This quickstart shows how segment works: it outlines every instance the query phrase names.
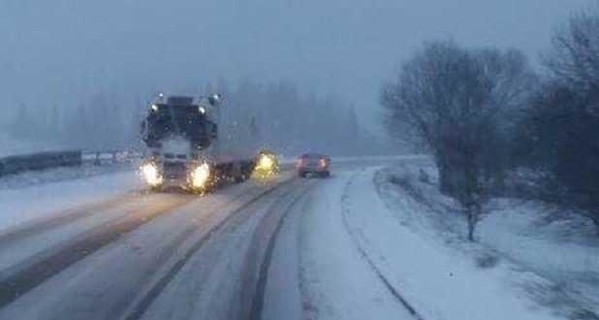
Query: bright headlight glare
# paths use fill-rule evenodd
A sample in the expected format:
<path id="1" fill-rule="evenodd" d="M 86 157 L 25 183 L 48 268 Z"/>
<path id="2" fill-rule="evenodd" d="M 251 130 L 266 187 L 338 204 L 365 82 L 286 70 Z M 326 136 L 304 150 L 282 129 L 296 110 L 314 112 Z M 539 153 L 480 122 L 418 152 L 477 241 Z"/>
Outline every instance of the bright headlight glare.
<path id="1" fill-rule="evenodd" d="M 210 168 L 208 164 L 204 163 L 196 168 L 196 169 L 192 171 L 191 178 L 192 186 L 195 188 L 201 188 L 205 187 L 209 179 L 210 175 Z"/>
<path id="2" fill-rule="evenodd" d="M 258 162 L 258 167 L 261 169 L 271 170 L 274 166 L 274 162 L 272 158 L 270 156 L 264 155 L 262 156 L 261 156 Z"/>
<path id="3" fill-rule="evenodd" d="M 157 186 L 161 184 L 162 182 L 162 178 L 158 171 L 157 166 L 151 163 L 149 163 L 142 166 L 141 170 L 144 177 L 144 178 L 149 185 L 153 186 Z"/>

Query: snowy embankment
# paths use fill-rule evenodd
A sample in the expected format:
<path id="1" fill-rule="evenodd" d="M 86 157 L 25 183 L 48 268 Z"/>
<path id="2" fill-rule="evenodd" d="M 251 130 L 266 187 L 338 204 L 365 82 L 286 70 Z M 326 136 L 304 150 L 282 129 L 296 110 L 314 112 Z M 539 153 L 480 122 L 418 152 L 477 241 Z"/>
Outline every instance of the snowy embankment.
<path id="1" fill-rule="evenodd" d="M 457 203 L 439 193 L 435 179 L 435 171 L 433 165 L 404 165 L 380 171 L 375 178 L 381 195 L 398 220 L 415 232 L 428 236 L 434 242 L 442 244 L 473 261 L 472 265 L 478 265 L 477 273 L 497 274 L 498 270 L 506 270 L 503 279 L 522 295 L 540 304 L 551 308 L 558 317 L 576 319 L 597 319 L 599 314 L 599 240 L 594 234 L 592 223 L 581 216 L 540 202 L 511 199 L 493 199 L 487 207 L 489 214 L 480 222 L 476 234 L 479 244 L 471 244 L 465 241 L 466 226 Z M 418 179 L 421 169 L 426 171 L 433 181 L 426 183 Z"/>
<path id="2" fill-rule="evenodd" d="M 0 176 L 0 233 L 16 226 L 33 220 L 50 218 L 54 214 L 60 214 L 69 209 L 93 202 L 102 201 L 127 191 L 141 188 L 140 182 L 135 173 L 136 163 L 112 163 L 108 165 L 96 166 L 86 163 L 81 166 L 57 168 L 38 171 L 30 171 L 12 175 Z M 62 150 L 61 147 L 39 142 L 27 142 L 16 140 L 4 134 L 0 134 L 0 158 L 13 155 L 23 155 L 49 151 Z"/>
<path id="3" fill-rule="evenodd" d="M 46 219 L 54 215 L 58 215 L 69 209 L 75 208 L 89 203 L 102 201 L 133 190 L 141 189 L 141 181 L 134 170 L 122 172 L 92 176 L 86 178 L 36 184 L 32 184 L 26 187 L 20 187 L 0 188 L 0 233 L 19 225 L 38 219 Z M 0 186 L 5 182 L 0 179 Z"/>
<path id="4" fill-rule="evenodd" d="M 540 280 L 537 275 L 520 271 L 511 263 L 501 262 L 484 268 L 480 266 L 479 259 L 485 251 L 472 249 L 462 250 L 446 243 L 437 234 L 437 230 L 422 222 L 422 208 L 411 203 L 408 196 L 393 194 L 394 201 L 388 201 L 391 195 L 381 193 L 380 168 L 349 170 L 337 173 L 316 187 L 297 212 L 285 222 L 274 255 L 274 262 L 270 270 L 264 319 L 424 319 L 428 320 L 529 319 L 547 320 L 561 318 L 549 309 L 527 296 L 527 290 L 515 284 Z"/>
<path id="5" fill-rule="evenodd" d="M 300 252 L 299 280 L 302 297 L 303 316 L 297 318 L 310 319 L 412 319 L 410 314 L 388 291 L 356 248 L 343 222 L 344 197 L 355 197 L 361 200 L 363 190 L 348 195 L 344 193 L 346 185 L 351 180 L 353 171 L 345 171 L 334 176 L 314 190 L 304 205 L 299 230 L 300 241 L 298 245 Z M 279 316 L 265 317 L 272 319 L 282 318 Z M 373 190 L 372 186 L 364 185 L 363 187 Z M 373 207 L 366 212 L 371 215 Z"/>
<path id="6" fill-rule="evenodd" d="M 513 280 L 526 281 L 534 275 L 515 273 L 510 265 L 498 265 L 493 268 L 480 268 L 468 252 L 461 252 L 449 247 L 417 229 L 412 228 L 413 222 L 407 216 L 420 213 L 414 212 L 412 207 L 400 206 L 387 206 L 377 193 L 373 180 L 373 171 L 358 175 L 346 186 L 343 196 L 345 221 L 357 245 L 362 248 L 371 264 L 423 319 L 554 319 L 547 309 L 538 307 L 526 297 L 525 292 L 513 285 Z"/>

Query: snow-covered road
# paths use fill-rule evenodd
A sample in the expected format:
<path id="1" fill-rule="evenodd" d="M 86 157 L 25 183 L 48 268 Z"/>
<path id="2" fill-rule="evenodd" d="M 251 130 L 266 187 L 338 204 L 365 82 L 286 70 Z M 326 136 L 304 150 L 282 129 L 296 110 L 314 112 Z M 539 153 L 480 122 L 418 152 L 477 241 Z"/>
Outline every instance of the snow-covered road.
<path id="1" fill-rule="evenodd" d="M 512 274 L 509 267 L 501 266 L 491 269 L 479 269 L 471 258 L 430 238 L 427 233 L 416 232 L 397 217 L 395 210 L 411 210 L 404 207 L 390 207 L 380 198 L 373 178 L 379 168 L 371 167 L 343 171 L 317 186 L 293 212 L 287 219 L 278 240 L 265 297 L 264 319 L 500 319 L 556 319 L 551 311 L 536 304 L 528 299 L 522 290 L 513 286 L 508 279 Z"/>
<path id="2" fill-rule="evenodd" d="M 350 159 L 337 163 L 329 179 L 299 179 L 289 169 L 267 183 L 252 180 L 242 184 L 228 186 L 203 197 L 175 193 L 149 194 L 142 192 L 133 174 L 123 173 L 58 184 L 20 190 L 11 190 L 14 200 L 0 191 L 0 197 L 8 201 L 2 206 L 28 212 L 24 218 L 6 214 L 0 238 L 0 319 L 551 319 L 552 315 L 540 306 L 536 306 L 503 283 L 501 269 L 481 272 L 459 256 L 406 228 L 380 199 L 373 178 L 378 168 L 396 161 L 420 161 L 417 157 L 391 159 Z M 35 212 L 36 198 L 23 202 L 28 193 L 38 193 L 41 208 Z M 95 183 L 101 195 L 90 198 L 92 187 L 86 183 Z M 60 200 L 48 206 L 52 194 Z M 78 187 L 82 198 L 76 198 Z"/>

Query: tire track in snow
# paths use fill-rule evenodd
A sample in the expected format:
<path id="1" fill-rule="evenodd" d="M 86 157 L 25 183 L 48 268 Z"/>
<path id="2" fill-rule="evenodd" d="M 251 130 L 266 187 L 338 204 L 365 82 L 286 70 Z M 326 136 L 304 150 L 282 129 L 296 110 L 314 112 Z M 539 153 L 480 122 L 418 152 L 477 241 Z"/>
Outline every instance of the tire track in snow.
<path id="1" fill-rule="evenodd" d="M 270 233 L 262 261 L 259 266 L 258 279 L 253 293 L 250 311 L 248 315 L 248 319 L 253 320 L 257 320 L 262 319 L 262 314 L 265 296 L 266 286 L 268 278 L 268 273 L 271 263 L 274 251 L 281 228 L 296 205 L 308 192 L 316 182 L 311 181 L 299 191 L 293 193 L 288 197 L 281 199 L 271 207 L 268 213 L 263 219 L 262 223 L 266 223 L 269 218 L 278 216 L 274 228 Z M 279 203 L 285 203 L 284 209 L 279 208 Z"/>
<path id="2" fill-rule="evenodd" d="M 141 295 L 181 257 L 195 240 L 204 234 L 217 223 L 226 217 L 236 208 L 261 193 L 267 188 L 277 186 L 278 182 L 269 185 L 247 184 L 236 186 L 211 195 L 199 198 L 195 202 L 167 215 L 163 215 L 102 248 L 91 257 L 78 262 L 35 288 L 13 303 L 0 310 L 0 318 L 19 318 L 21 314 L 26 314 L 31 318 L 63 319 L 66 317 L 108 319 L 120 319 L 127 313 Z M 149 244 L 142 251 L 143 243 Z"/>
<path id="3" fill-rule="evenodd" d="M 32 257 L 22 264 L 0 272 L 0 308 L 4 307 L 51 277 L 129 232 L 163 214 L 168 213 L 196 199 L 195 197 L 182 197 L 180 198 L 172 198 L 157 205 L 139 209 L 122 218 L 109 222 L 93 229 L 85 234 L 81 235 L 70 241 L 59 245 L 53 249 Z"/>
<path id="4" fill-rule="evenodd" d="M 179 258 L 168 266 L 164 272 L 148 286 L 148 288 L 141 293 L 120 319 L 127 320 L 133 320 L 142 319 L 144 315 L 153 303 L 165 289 L 168 285 L 179 273 L 191 258 L 212 238 L 221 230 L 225 228 L 232 219 L 240 214 L 248 207 L 264 198 L 280 188 L 291 183 L 295 179 L 290 179 L 284 181 L 269 188 L 242 203 L 238 203 L 234 204 L 235 208 L 223 219 L 209 229 L 189 246 Z M 190 234 L 185 238 L 190 238 Z"/>
<path id="5" fill-rule="evenodd" d="M 364 174 L 362 173 L 357 173 L 352 176 L 345 185 L 341 201 L 342 201 L 342 218 L 344 227 L 347 231 L 354 246 L 360 255 L 367 263 L 373 272 L 381 281 L 390 294 L 417 320 L 424 320 L 424 319 L 415 308 L 401 293 L 398 289 L 393 286 L 391 282 L 376 265 L 369 255 L 366 249 L 361 244 L 355 229 L 350 225 L 349 220 L 350 210 L 348 201 L 349 199 L 349 190 L 358 174 Z"/>

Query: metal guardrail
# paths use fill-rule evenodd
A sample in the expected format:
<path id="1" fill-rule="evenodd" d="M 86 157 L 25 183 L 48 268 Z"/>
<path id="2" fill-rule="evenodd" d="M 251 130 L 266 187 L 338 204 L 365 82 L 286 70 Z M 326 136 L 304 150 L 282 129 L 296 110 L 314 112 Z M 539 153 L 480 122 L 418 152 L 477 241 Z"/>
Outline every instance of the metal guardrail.
<path id="1" fill-rule="evenodd" d="M 0 158 L 0 176 L 20 173 L 25 171 L 40 170 L 59 167 L 65 167 L 78 166 L 82 164 L 82 151 L 65 151 L 63 152 L 44 152 L 27 155 L 17 155 Z"/>
<path id="2" fill-rule="evenodd" d="M 82 153 L 82 159 L 83 163 L 89 163 L 95 165 L 101 165 L 121 163 L 129 163 L 141 158 L 141 154 L 139 153 L 127 151 L 111 151 L 107 152 L 86 152 Z"/>
<path id="3" fill-rule="evenodd" d="M 30 171 L 42 170 L 63 167 L 75 167 L 84 164 L 99 165 L 108 165 L 120 163 L 129 163 L 141 157 L 138 153 L 123 151 L 97 152 L 83 152 L 78 149 L 73 151 L 46 152 L 24 155 L 17 155 L 0 158 L 0 177 Z"/>

